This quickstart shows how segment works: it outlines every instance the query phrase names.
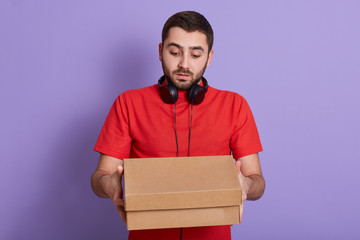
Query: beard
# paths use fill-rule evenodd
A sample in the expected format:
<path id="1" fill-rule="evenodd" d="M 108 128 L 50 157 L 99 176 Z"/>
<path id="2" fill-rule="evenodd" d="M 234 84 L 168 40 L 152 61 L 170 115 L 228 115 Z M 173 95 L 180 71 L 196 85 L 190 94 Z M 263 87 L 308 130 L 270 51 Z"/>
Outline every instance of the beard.
<path id="1" fill-rule="evenodd" d="M 195 76 L 194 73 L 189 70 L 188 70 L 181 68 L 174 70 L 171 74 L 169 69 L 164 65 L 163 60 L 162 62 L 162 66 L 164 74 L 166 79 L 174 85 L 177 89 L 182 90 L 189 90 L 193 85 L 198 84 L 201 80 L 206 69 L 206 63 L 204 66 L 201 71 L 199 71 Z M 190 75 L 191 79 L 189 81 L 181 80 L 176 80 L 171 76 L 173 76 L 180 73 Z"/>

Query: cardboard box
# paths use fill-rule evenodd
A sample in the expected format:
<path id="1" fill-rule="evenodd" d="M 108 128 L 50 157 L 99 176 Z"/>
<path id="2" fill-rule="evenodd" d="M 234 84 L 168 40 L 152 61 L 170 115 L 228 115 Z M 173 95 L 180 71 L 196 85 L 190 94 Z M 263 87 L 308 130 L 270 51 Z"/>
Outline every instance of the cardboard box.
<path id="1" fill-rule="evenodd" d="M 225 225 L 240 224 L 239 207 L 241 200 L 241 188 L 236 171 L 233 156 L 228 156 L 187 157 L 167 158 L 133 158 L 124 160 L 124 175 L 125 209 L 127 217 L 127 224 L 128 230 L 206 226 Z"/>

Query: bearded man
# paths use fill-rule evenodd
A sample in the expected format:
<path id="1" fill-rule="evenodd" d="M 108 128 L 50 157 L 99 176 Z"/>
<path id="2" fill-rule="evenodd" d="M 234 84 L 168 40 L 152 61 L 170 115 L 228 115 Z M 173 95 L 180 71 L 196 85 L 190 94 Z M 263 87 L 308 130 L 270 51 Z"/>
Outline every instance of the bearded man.
<path id="1" fill-rule="evenodd" d="M 211 26 L 204 16 L 196 12 L 190 11 L 176 13 L 170 17 L 164 25 L 162 33 L 162 41 L 159 45 L 159 58 L 162 64 L 164 75 L 159 79 L 158 83 L 148 87 L 127 91 L 119 95 L 115 101 L 109 113 L 94 149 L 101 154 L 98 166 L 92 177 L 92 187 L 94 192 L 101 197 L 111 198 L 125 223 L 126 218 L 122 196 L 121 178 L 123 171 L 123 158 L 181 157 L 186 156 L 196 156 L 233 155 L 243 193 L 243 200 L 255 200 L 261 197 L 265 188 L 265 182 L 262 174 L 258 154 L 262 148 L 254 119 L 249 106 L 245 99 L 237 93 L 215 89 L 209 86 L 207 80 L 202 76 L 213 58 L 213 31 Z M 209 239 L 231 239 L 231 233 L 230 226 L 208 226 L 202 227 L 144 230 L 129 231 L 129 240 L 172 239 Z M 240 208 L 242 216 L 243 204 Z"/>

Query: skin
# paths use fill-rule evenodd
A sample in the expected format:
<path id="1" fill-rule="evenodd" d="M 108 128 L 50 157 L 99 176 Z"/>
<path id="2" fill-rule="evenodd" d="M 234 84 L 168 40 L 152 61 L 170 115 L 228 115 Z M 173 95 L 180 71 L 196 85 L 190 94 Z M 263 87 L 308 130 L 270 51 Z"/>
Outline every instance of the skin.
<path id="1" fill-rule="evenodd" d="M 213 50 L 209 51 L 206 39 L 206 35 L 198 31 L 192 32 L 187 32 L 180 28 L 174 27 L 169 30 L 168 38 L 164 42 L 159 44 L 159 58 L 162 63 L 164 73 L 168 80 L 172 82 L 177 88 L 185 90 L 190 88 L 192 84 L 199 82 L 205 70 L 210 64 L 213 54 Z M 123 170 L 123 160 L 106 155 L 101 154 L 97 168 L 93 174 L 91 179 L 91 183 L 94 193 L 101 197 L 110 198 L 116 207 L 122 219 L 126 224 L 126 215 L 124 210 L 123 191 L 121 185 Z M 242 219 L 243 209 L 245 200 L 255 200 L 261 197 L 265 188 L 265 182 L 261 170 L 258 153 L 238 158 L 235 164 L 238 175 L 239 181 L 242 187 L 242 203 L 240 206 L 240 220 Z"/>
<path id="2" fill-rule="evenodd" d="M 163 43 L 159 43 L 159 58 L 162 64 L 163 70 L 167 80 L 171 81 L 178 89 L 186 90 L 190 88 L 194 83 L 198 83 L 211 61 L 213 54 L 213 50 L 209 51 L 206 35 L 198 31 L 192 32 L 188 32 L 178 27 L 174 27 L 169 30 L 168 36 Z"/>
<path id="3" fill-rule="evenodd" d="M 242 221 L 242 218 L 244 206 L 244 200 L 256 200 L 260 198 L 263 194 L 265 189 L 265 181 L 262 174 L 258 153 L 257 153 L 246 156 L 237 159 L 235 166 L 237 171 L 240 184 L 242 188 L 242 203 L 240 206 L 240 221 Z"/>
<path id="4" fill-rule="evenodd" d="M 121 184 L 122 180 L 123 170 L 123 160 L 109 156 L 104 154 L 100 154 L 99 162 L 97 168 L 93 174 L 91 178 L 91 183 L 94 193 L 100 197 L 106 198 L 110 198 L 116 207 L 123 221 L 126 223 L 126 215 L 124 210 L 123 191 Z"/>

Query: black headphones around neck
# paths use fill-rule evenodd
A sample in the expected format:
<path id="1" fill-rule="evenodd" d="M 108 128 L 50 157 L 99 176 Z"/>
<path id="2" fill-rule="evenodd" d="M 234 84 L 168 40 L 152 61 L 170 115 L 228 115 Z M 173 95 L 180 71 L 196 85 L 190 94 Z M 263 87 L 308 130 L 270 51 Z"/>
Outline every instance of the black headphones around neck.
<path id="1" fill-rule="evenodd" d="M 159 79 L 158 84 L 160 91 L 161 97 L 164 102 L 168 104 L 175 104 L 178 99 L 178 92 L 176 86 L 169 81 L 168 82 L 167 84 L 163 86 L 162 84 L 165 80 L 166 79 L 164 75 Z M 204 86 L 202 86 L 198 84 L 193 84 L 189 90 L 188 93 L 188 99 L 191 104 L 196 105 L 200 104 L 204 99 L 206 93 L 208 89 L 208 85 L 207 80 L 203 77 L 202 76 L 202 81 Z"/>

